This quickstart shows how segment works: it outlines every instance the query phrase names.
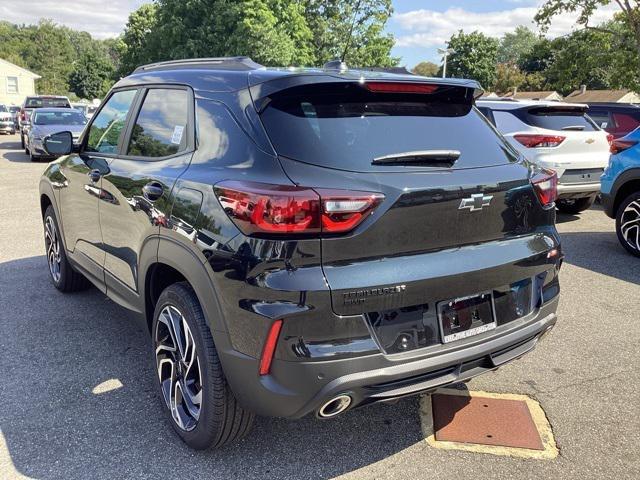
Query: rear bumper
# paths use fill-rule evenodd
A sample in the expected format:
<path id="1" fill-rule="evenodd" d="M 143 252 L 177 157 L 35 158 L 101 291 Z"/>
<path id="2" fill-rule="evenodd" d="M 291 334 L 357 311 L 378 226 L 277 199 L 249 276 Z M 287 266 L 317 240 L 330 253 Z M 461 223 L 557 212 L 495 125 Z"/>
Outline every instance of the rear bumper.
<path id="1" fill-rule="evenodd" d="M 244 407 L 260 415 L 293 418 L 298 418 L 315 411 L 326 402 L 338 395 L 347 394 L 353 399 L 352 408 L 376 402 L 387 401 L 402 397 L 431 391 L 437 388 L 465 380 L 497 368 L 517 358 L 533 349 L 541 338 L 556 324 L 557 295 L 526 317 L 499 327 L 493 331 L 453 343 L 423 349 L 423 353 L 409 357 L 405 354 L 389 355 L 378 354 L 369 356 L 329 361 L 299 362 L 273 360 L 271 376 L 258 377 L 257 360 L 234 351 L 227 346 L 218 344 L 219 352 L 232 389 Z"/>
<path id="2" fill-rule="evenodd" d="M 574 184 L 566 184 L 558 183 L 558 198 L 566 198 L 577 197 L 581 196 L 585 197 L 593 195 L 600 191 L 600 182 L 592 182 L 594 183 Z"/>

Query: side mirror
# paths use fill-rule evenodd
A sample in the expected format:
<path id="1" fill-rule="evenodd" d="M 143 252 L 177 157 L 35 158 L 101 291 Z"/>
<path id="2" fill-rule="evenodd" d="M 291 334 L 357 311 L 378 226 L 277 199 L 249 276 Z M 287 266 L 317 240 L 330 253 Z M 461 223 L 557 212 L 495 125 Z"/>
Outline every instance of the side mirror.
<path id="1" fill-rule="evenodd" d="M 67 155 L 73 152 L 73 137 L 71 131 L 63 131 L 46 136 L 43 141 L 43 145 L 45 150 L 48 155 L 57 156 Z"/>

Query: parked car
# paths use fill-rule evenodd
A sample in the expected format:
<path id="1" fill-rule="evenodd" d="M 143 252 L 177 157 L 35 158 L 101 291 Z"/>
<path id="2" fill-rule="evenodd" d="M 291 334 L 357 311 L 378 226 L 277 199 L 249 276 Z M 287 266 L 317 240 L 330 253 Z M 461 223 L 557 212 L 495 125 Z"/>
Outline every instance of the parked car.
<path id="1" fill-rule="evenodd" d="M 64 96 L 40 95 L 35 96 L 27 96 L 22 106 L 20 114 L 21 147 L 25 148 L 26 135 L 28 130 L 31 113 L 33 110 L 41 108 L 72 108 L 68 98 Z"/>
<path id="2" fill-rule="evenodd" d="M 616 219 L 616 232 L 622 246 L 633 255 L 640 257 L 640 127 L 623 138 L 614 140 L 612 144 L 612 154 L 610 162 L 601 179 L 602 198 L 605 212 L 610 217 Z"/>
<path id="3" fill-rule="evenodd" d="M 6 105 L 0 104 L 0 133 L 9 134 L 15 134 L 15 126 L 12 115 L 9 109 Z"/>
<path id="4" fill-rule="evenodd" d="M 625 136 L 640 126 L 640 106 L 632 104 L 608 103 L 590 103 L 588 113 L 591 118 L 604 130 L 613 135 L 614 138 L 620 138 Z"/>
<path id="5" fill-rule="evenodd" d="M 586 114 L 588 107 L 584 105 L 542 101 L 534 101 L 503 100 L 501 101 L 478 101 L 478 107 L 505 137 L 511 145 L 537 165 L 556 171 L 558 176 L 558 196 L 557 207 L 562 213 L 576 214 L 591 207 L 600 189 L 599 179 L 609 160 L 610 138 Z"/>
<path id="6" fill-rule="evenodd" d="M 425 78 L 355 70 L 267 69 L 243 57 L 162 62 L 142 67 L 116 83 L 74 147 L 70 132 L 57 133 L 43 140 L 48 153 L 65 156 L 50 165 L 41 180 L 40 191 L 49 273 L 54 286 L 64 292 L 76 291 L 91 282 L 117 302 L 138 313 L 151 334 L 156 381 L 166 411 L 177 434 L 194 449 L 220 446 L 245 435 L 255 414 L 291 418 L 312 414 L 324 419 L 334 417 L 349 409 L 425 392 L 493 370 L 531 350 L 556 322 L 562 252 L 555 221 L 556 175 L 528 163 L 495 132 L 473 106 L 474 98 L 482 93 L 476 81 Z"/>
<path id="7" fill-rule="evenodd" d="M 84 116 L 88 119 L 90 119 L 98 108 L 98 106 L 93 104 L 79 103 L 74 103 L 71 107 L 82 112 Z"/>
<path id="8" fill-rule="evenodd" d="M 87 122 L 86 117 L 80 112 L 76 110 L 67 108 L 40 108 L 32 112 L 31 117 L 30 125 L 27 132 L 25 146 L 25 153 L 29 155 L 31 161 L 35 161 L 45 157 L 53 158 L 44 150 L 43 143 L 43 139 L 50 134 L 62 131 L 67 131 L 71 132 L 73 141 L 76 143 Z"/>
<path id="9" fill-rule="evenodd" d="M 21 107 L 13 105 L 12 105 L 8 107 L 9 111 L 12 115 L 14 122 L 15 132 L 19 131 L 20 127 L 20 113 Z"/>

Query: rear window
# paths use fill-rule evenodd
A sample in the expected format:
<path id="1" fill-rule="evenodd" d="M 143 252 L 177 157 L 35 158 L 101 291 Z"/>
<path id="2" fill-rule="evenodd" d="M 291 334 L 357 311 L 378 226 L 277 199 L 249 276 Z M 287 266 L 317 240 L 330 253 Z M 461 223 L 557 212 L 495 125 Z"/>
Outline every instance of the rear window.
<path id="1" fill-rule="evenodd" d="M 58 98 L 36 97 L 30 97 L 26 99 L 25 108 L 31 108 L 54 107 L 70 107 L 69 101 L 65 98 Z"/>
<path id="2" fill-rule="evenodd" d="M 74 109 L 69 109 L 69 111 L 57 112 L 43 112 L 39 111 L 34 114 L 33 124 L 37 125 L 84 125 L 87 121 L 85 116 L 81 113 Z"/>
<path id="3" fill-rule="evenodd" d="M 515 155 L 482 115 L 473 108 L 466 88 L 443 86 L 432 94 L 374 93 L 359 84 L 321 84 L 291 88 L 273 95 L 261 115 L 261 119 L 278 154 L 295 160 L 333 168 L 356 171 L 384 171 L 388 166 L 372 165 L 373 159 L 402 153 L 435 150 L 457 150 L 462 153 L 453 168 L 507 163 L 515 160 Z"/>
<path id="4" fill-rule="evenodd" d="M 538 107 L 516 113 L 525 123 L 535 127 L 552 130 L 564 130 L 568 131 L 572 130 L 581 131 L 595 131 L 599 129 L 597 125 L 588 117 L 582 109 L 572 109 L 557 107 Z"/>

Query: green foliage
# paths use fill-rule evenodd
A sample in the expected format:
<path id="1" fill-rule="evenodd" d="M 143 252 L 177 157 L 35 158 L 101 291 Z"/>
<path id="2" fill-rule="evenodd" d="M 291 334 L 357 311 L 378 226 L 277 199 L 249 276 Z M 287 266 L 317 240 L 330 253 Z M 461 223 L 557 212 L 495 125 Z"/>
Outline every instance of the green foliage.
<path id="1" fill-rule="evenodd" d="M 437 76 L 440 67 L 436 64 L 432 62 L 425 61 L 418 64 L 411 70 L 414 74 L 428 77 L 432 77 Z"/>
<path id="2" fill-rule="evenodd" d="M 317 65 L 322 65 L 331 60 L 343 58 L 348 65 L 357 66 L 373 66 L 386 67 L 395 66 L 399 60 L 390 56 L 394 41 L 392 34 L 384 34 L 384 26 L 393 12 L 392 0 L 304 0 L 306 21 L 313 33 L 313 46 Z"/>
<path id="3" fill-rule="evenodd" d="M 522 26 L 518 26 L 513 32 L 506 33 L 500 41 L 500 45 L 498 51 L 498 62 L 503 64 L 512 63 L 517 63 L 520 58 L 532 52 L 540 39 L 533 31 L 526 27 Z"/>
<path id="4" fill-rule="evenodd" d="M 120 63 L 119 72 L 120 76 L 125 76 L 132 72 L 137 66 L 148 63 L 156 59 L 158 55 L 157 34 L 156 30 L 157 26 L 157 6 L 155 3 L 143 4 L 143 5 L 135 11 L 130 14 L 128 21 L 123 34 L 113 46 L 112 49 L 117 52 L 121 59 Z"/>
<path id="5" fill-rule="evenodd" d="M 81 97 L 90 98 L 102 96 L 110 86 L 113 80 L 112 76 L 117 62 L 117 56 L 112 48 L 113 41 L 96 41 L 86 32 L 80 32 L 64 27 L 59 26 L 48 20 L 42 20 L 36 25 L 19 26 L 0 21 L 0 57 L 39 74 L 42 78 L 36 81 L 37 93 L 68 95 L 72 93 Z"/>
<path id="6" fill-rule="evenodd" d="M 492 89 L 496 93 L 504 94 L 516 88 L 520 88 L 524 84 L 526 76 L 514 63 L 498 63 L 496 70 L 496 79 Z"/>
<path id="7" fill-rule="evenodd" d="M 115 69 L 106 50 L 102 50 L 97 48 L 93 48 L 80 54 L 79 58 L 74 63 L 74 69 L 69 78 L 69 84 L 70 90 L 80 98 L 90 99 L 103 97 L 111 87 L 113 75 Z"/>
<path id="8" fill-rule="evenodd" d="M 245 55 L 262 64 L 274 66 L 304 66 L 321 65 L 346 53 L 345 59 L 349 65 L 372 66 L 393 66 L 398 61 L 389 55 L 393 44 L 393 36 L 384 33 L 384 27 L 392 12 L 391 0 L 189 0 L 158 0 L 153 4 L 144 5 L 131 15 L 122 38 L 122 54 L 121 75 L 128 74 L 140 64 L 169 59 Z M 352 39 L 347 43 L 350 33 Z"/>
<path id="9" fill-rule="evenodd" d="M 638 90 L 638 77 L 640 73 L 640 0 L 546 0 L 539 9 L 534 19 L 545 32 L 555 17 L 570 12 L 578 12 L 577 24 L 592 32 L 607 33 L 623 51 L 634 51 L 632 58 L 627 60 L 633 60 L 633 67 L 627 70 L 634 78 L 635 89 Z M 593 26 L 588 24 L 599 7 L 617 4 L 618 10 L 615 19 L 619 28 L 609 28 L 609 26 Z"/>
<path id="10" fill-rule="evenodd" d="M 448 47 L 456 51 L 449 56 L 447 67 L 447 75 L 452 77 L 461 78 L 469 78 L 477 80 L 481 85 L 488 88 L 494 84 L 496 76 L 496 66 L 499 41 L 476 31 L 469 34 L 460 31 L 452 36 L 448 43 Z"/>

